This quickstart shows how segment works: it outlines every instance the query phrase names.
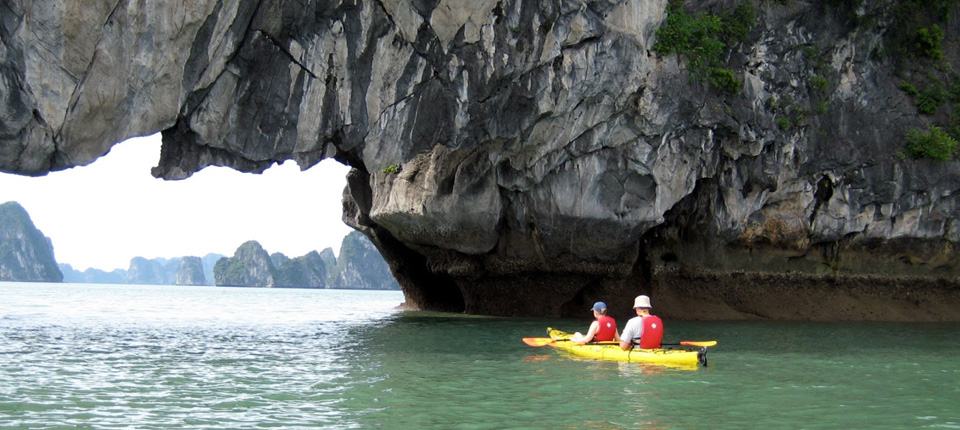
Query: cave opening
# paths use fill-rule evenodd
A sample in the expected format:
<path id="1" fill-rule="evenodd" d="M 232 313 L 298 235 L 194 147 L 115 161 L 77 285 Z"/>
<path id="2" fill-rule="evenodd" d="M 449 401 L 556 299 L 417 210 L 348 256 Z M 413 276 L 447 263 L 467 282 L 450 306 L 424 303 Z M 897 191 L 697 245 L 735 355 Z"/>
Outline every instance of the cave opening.
<path id="1" fill-rule="evenodd" d="M 210 166 L 179 180 L 163 180 L 152 176 L 151 171 L 161 157 L 161 138 L 159 134 L 132 138 L 113 145 L 107 153 L 89 164 L 33 177 L 0 173 L 0 202 L 15 201 L 25 208 L 37 226 L 53 242 L 55 261 L 81 273 L 90 270 L 108 272 L 129 270 L 133 258 L 173 260 L 187 256 L 232 255 L 245 241 L 256 240 L 270 254 L 279 253 L 292 259 L 329 248 L 338 256 L 345 237 L 355 230 L 343 222 L 341 202 L 349 166 L 331 158 L 302 171 L 293 161 L 273 165 L 259 173 L 245 173 L 228 167 Z M 210 267 L 207 273 L 207 285 L 215 285 Z"/>

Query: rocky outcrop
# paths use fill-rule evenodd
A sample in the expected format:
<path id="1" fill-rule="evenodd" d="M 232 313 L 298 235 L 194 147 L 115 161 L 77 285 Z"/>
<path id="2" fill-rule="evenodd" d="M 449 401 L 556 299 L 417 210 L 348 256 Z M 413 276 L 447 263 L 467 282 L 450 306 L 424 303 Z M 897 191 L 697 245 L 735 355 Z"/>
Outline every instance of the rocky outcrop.
<path id="1" fill-rule="evenodd" d="M 763 312 L 744 304 L 732 287 L 740 274 L 777 274 L 821 289 L 854 307 L 879 301 L 921 311 L 913 293 L 926 293 L 925 283 L 899 282 L 904 294 L 862 297 L 861 275 L 945 281 L 934 319 L 957 319 L 960 227 L 960 164 L 913 158 L 903 144 L 912 131 L 952 125 L 959 33 L 955 3 L 882 0 L 871 2 L 760 2 L 746 26 L 724 27 L 724 50 L 704 64 L 693 49 L 679 53 L 656 43 L 678 35 L 656 32 L 667 23 L 667 1 L 444 1 L 276 2 L 197 1 L 183 7 L 123 3 L 5 1 L 0 25 L 0 170 L 34 174 L 90 163 L 123 138 L 163 131 L 163 149 L 155 176 L 177 180 L 212 164 L 258 173 L 277 161 L 293 159 L 305 169 L 330 156 L 352 166 L 344 199 L 345 221 L 367 234 L 389 262 L 411 307 L 504 315 L 578 315 L 595 299 L 608 301 L 614 314 L 626 314 L 633 295 L 650 292 L 660 315 L 680 319 L 707 300 L 721 311 L 696 318 L 752 317 L 805 319 L 807 305 L 763 285 L 749 292 L 771 298 Z M 719 26 L 735 24 L 735 1 L 687 2 L 691 12 L 717 13 Z M 724 278 L 707 295 L 685 294 L 696 289 L 669 280 Z M 884 319 L 854 311 L 854 319 Z"/>
<path id="2" fill-rule="evenodd" d="M 327 285 L 327 274 L 325 265 L 319 253 L 315 251 L 312 251 L 303 256 L 291 259 L 280 253 L 275 253 L 271 255 L 271 259 L 275 267 L 278 274 L 276 285 L 278 287 L 313 288 L 325 288 Z"/>
<path id="3" fill-rule="evenodd" d="M 325 282 L 328 285 L 333 285 L 333 277 L 336 271 L 337 259 L 332 248 L 325 248 L 319 255 L 324 267 L 324 270 L 327 275 Z"/>
<path id="4" fill-rule="evenodd" d="M 69 283 L 93 283 L 116 284 L 125 284 L 127 279 L 127 271 L 122 269 L 116 269 L 110 272 L 94 268 L 89 268 L 81 272 L 73 268 L 70 264 L 60 263 L 58 266 L 64 276 L 63 281 Z"/>
<path id="5" fill-rule="evenodd" d="M 36 228 L 25 209 L 18 202 L 7 202 L 0 205 L 0 281 L 53 282 L 60 282 L 64 279 L 55 259 L 52 241 Z"/>
<path id="6" fill-rule="evenodd" d="M 176 273 L 175 285 L 190 285 L 194 286 L 203 285 L 208 285 L 207 281 L 204 274 L 204 270 L 202 261 L 200 257 L 191 256 L 181 257 Z"/>
<path id="7" fill-rule="evenodd" d="M 223 255 L 214 253 L 208 253 L 201 259 L 204 270 L 204 278 L 208 281 L 208 285 L 214 285 L 214 269 L 216 262 L 225 257 L 227 257 Z"/>
<path id="8" fill-rule="evenodd" d="M 71 283 L 92 283 L 158 285 L 213 285 L 208 279 L 213 280 L 213 268 L 216 261 L 225 256 L 210 253 L 202 258 L 196 257 L 179 257 L 168 259 L 163 258 L 147 259 L 143 257 L 136 257 L 132 259 L 128 270 L 118 269 L 108 272 L 94 268 L 90 268 L 82 272 L 75 270 L 70 264 L 59 264 L 60 269 L 64 274 L 64 281 Z"/>
<path id="9" fill-rule="evenodd" d="M 217 261 L 214 268 L 215 283 L 219 286 L 264 287 L 272 287 L 276 286 L 277 273 L 269 255 L 257 241 L 247 241 L 238 248 L 233 257 L 223 258 Z"/>
<path id="10" fill-rule="evenodd" d="M 215 267 L 216 284 L 222 286 L 316 288 L 398 289 L 399 286 L 391 274 L 388 266 L 370 240 L 358 232 L 352 232 L 342 241 L 340 258 L 335 258 L 331 249 L 325 249 L 323 253 L 312 251 L 305 255 L 291 259 L 280 252 L 268 255 L 257 241 L 248 241 L 239 247 L 233 257 L 218 260 Z M 328 273 L 329 264 L 333 265 Z"/>
<path id="11" fill-rule="evenodd" d="M 371 241 L 360 232 L 356 231 L 348 234 L 342 241 L 340 255 L 333 273 L 331 283 L 334 288 L 372 289 L 400 289 L 399 284 L 393 276 L 388 265 Z"/>
<path id="12" fill-rule="evenodd" d="M 126 284 L 151 285 L 172 285 L 176 284 L 178 272 L 177 269 L 180 265 L 181 259 L 177 258 L 168 260 L 160 258 L 156 259 L 147 259 L 143 257 L 135 257 L 131 259 L 126 276 Z"/>

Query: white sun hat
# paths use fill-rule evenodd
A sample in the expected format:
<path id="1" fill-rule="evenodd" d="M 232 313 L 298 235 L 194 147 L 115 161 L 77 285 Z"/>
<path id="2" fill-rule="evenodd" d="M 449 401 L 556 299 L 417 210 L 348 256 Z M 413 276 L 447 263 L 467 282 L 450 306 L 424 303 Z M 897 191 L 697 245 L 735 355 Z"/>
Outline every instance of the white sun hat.
<path id="1" fill-rule="evenodd" d="M 652 308 L 649 297 L 645 295 L 640 295 L 635 298 L 634 308 Z"/>

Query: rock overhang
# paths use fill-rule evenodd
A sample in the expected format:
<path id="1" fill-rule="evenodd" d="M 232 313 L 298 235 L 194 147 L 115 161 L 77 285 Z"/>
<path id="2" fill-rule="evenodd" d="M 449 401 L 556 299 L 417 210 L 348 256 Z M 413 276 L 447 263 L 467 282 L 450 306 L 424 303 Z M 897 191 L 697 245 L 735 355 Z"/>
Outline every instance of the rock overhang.
<path id="1" fill-rule="evenodd" d="M 666 15 L 666 2 L 442 2 L 433 5 L 402 1 L 290 3 L 200 2 L 182 10 L 118 3 L 114 9 L 88 9 L 78 16 L 69 2 L 9 3 L 2 37 L 5 99 L 0 137 L 0 169 L 32 175 L 93 161 L 121 138 L 163 131 L 163 151 L 154 175 L 177 180 L 212 164 L 258 173 L 278 161 L 293 159 L 305 169 L 331 156 L 355 168 L 345 194 L 346 221 L 369 235 L 391 263 L 412 304 L 427 308 L 498 314 L 557 315 L 595 299 L 628 301 L 641 291 L 671 297 L 673 270 L 772 271 L 830 276 L 874 274 L 863 262 L 884 254 L 893 273 L 958 279 L 957 257 L 954 251 L 926 252 L 931 244 L 958 243 L 958 164 L 899 160 L 897 134 L 924 122 L 897 86 L 888 66 L 867 55 L 884 40 L 841 31 L 844 25 L 823 14 L 820 28 L 811 27 L 811 10 L 784 7 L 762 16 L 756 35 L 730 52 L 730 62 L 742 65 L 743 92 L 732 97 L 691 78 L 685 62 L 650 51 Z M 806 46 L 833 47 L 836 91 L 823 96 L 797 78 L 810 79 Z M 661 310 L 666 316 L 684 316 L 680 300 Z M 724 2 L 705 2 L 702 10 L 724 10 Z M 724 317 L 738 314 L 737 300 L 730 300 Z M 873 13 L 894 3 L 881 2 L 859 13 Z M 796 113 L 809 104 L 803 120 Z M 810 115 L 818 105 L 827 112 Z"/>

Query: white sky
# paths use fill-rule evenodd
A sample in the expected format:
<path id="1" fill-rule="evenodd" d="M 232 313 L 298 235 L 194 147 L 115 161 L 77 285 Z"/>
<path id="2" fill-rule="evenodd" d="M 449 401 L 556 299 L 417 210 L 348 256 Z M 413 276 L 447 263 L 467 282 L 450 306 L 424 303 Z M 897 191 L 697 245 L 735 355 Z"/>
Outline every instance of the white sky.
<path id="1" fill-rule="evenodd" d="M 338 256 L 342 238 L 353 230 L 341 221 L 341 197 L 349 168 L 333 160 L 326 160 L 302 173 L 292 160 L 272 167 L 260 175 L 240 172 L 224 167 L 207 167 L 184 181 L 166 181 L 154 178 L 149 171 L 159 160 L 161 137 L 157 135 L 131 139 L 114 146 L 108 154 L 89 165 L 51 173 L 43 177 L 29 177 L 0 173 L 0 202 L 16 201 L 26 209 L 36 227 L 52 240 L 57 263 L 66 263 L 81 271 L 91 267 L 103 270 L 128 269 L 130 259 L 137 256 L 145 258 L 195 256 L 217 253 L 229 256 L 246 240 L 257 240 L 268 253 L 280 252 L 291 258 L 330 247 Z"/>

